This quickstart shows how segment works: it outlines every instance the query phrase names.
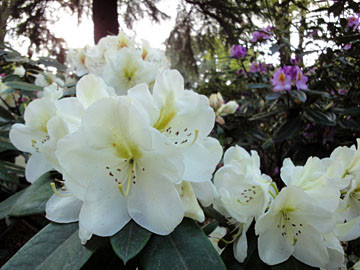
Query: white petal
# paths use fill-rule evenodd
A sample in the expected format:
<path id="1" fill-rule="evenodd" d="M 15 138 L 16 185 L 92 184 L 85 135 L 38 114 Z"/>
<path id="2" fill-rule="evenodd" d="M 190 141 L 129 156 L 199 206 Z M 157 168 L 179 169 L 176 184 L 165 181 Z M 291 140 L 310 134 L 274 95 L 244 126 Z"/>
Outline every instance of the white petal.
<path id="1" fill-rule="evenodd" d="M 192 182 L 200 182 L 209 181 L 212 177 L 212 175 L 216 168 L 216 166 L 220 160 L 222 155 L 222 148 L 220 144 L 215 138 L 207 137 L 201 141 L 197 141 L 192 145 L 188 147 L 181 148 L 182 152 L 184 156 L 185 168 L 183 179 L 184 180 Z"/>
<path id="2" fill-rule="evenodd" d="M 36 99 L 31 102 L 26 109 L 25 112 L 24 116 L 25 124 L 30 127 L 34 129 L 44 129 L 45 131 L 47 122 L 51 117 L 55 115 L 55 109 L 54 104 L 50 101 L 46 99 Z"/>
<path id="3" fill-rule="evenodd" d="M 84 245 L 85 245 L 88 240 L 92 237 L 92 233 L 84 228 L 79 222 L 79 237 L 81 241 L 81 244 Z"/>
<path id="4" fill-rule="evenodd" d="M 265 231 L 259 235 L 258 242 L 258 248 L 260 259 L 264 262 L 270 265 L 278 264 L 285 261 L 290 257 L 294 250 L 294 246 L 292 246 L 286 237 L 282 237 L 280 229 L 273 225 L 277 222 L 274 219 L 272 226 Z M 261 221 L 259 219 L 256 225 Z"/>
<path id="5" fill-rule="evenodd" d="M 316 267 L 325 267 L 329 260 L 329 255 L 325 243 L 322 238 L 322 235 L 315 229 L 310 226 L 304 226 L 300 235 L 296 243 L 294 252 L 293 256 L 297 259 L 311 266 Z"/>
<path id="6" fill-rule="evenodd" d="M 247 256 L 247 249 L 248 249 L 246 233 L 248 229 L 252 222 L 252 218 L 248 223 L 241 225 L 243 226 L 242 233 L 238 240 L 234 243 L 233 248 L 234 255 L 235 259 L 241 263 L 244 262 Z"/>
<path id="7" fill-rule="evenodd" d="M 86 75 L 80 79 L 76 86 L 76 96 L 85 109 L 87 108 L 96 101 L 104 97 L 106 97 L 110 96 L 109 93 L 108 88 L 102 78 L 97 76 L 93 74 L 88 74 L 90 75 Z"/>
<path id="8" fill-rule="evenodd" d="M 170 234 L 182 220 L 184 216 L 184 209 L 180 198 L 173 184 L 161 178 L 154 177 L 148 173 L 140 173 L 138 175 L 136 184 L 131 187 L 128 197 L 128 210 L 130 215 L 136 223 L 150 231 L 157 234 L 164 235 Z"/>
<path id="9" fill-rule="evenodd" d="M 62 172 L 66 180 L 66 184 L 72 194 L 79 199 L 84 200 L 84 195 L 89 185 L 94 178 L 100 178 L 106 180 L 112 181 L 112 180 L 106 168 L 108 166 L 113 167 L 118 161 L 114 155 L 109 151 L 93 149 L 87 145 L 80 131 L 68 135 L 61 139 L 58 143 L 56 154 L 56 156 L 63 170 Z"/>
<path id="10" fill-rule="evenodd" d="M 147 85 L 145 84 L 140 84 L 128 90 L 128 95 L 134 104 L 134 105 L 144 116 L 148 121 L 151 126 L 155 123 L 159 116 L 159 111 L 155 106 L 153 98 Z"/>
<path id="11" fill-rule="evenodd" d="M 26 165 L 25 172 L 25 177 L 28 182 L 32 183 L 45 173 L 53 169 L 53 167 L 47 160 L 42 153 L 34 153 L 29 159 Z"/>
<path id="12" fill-rule="evenodd" d="M 356 239 L 360 237 L 360 216 L 358 217 L 353 219 L 342 224 L 337 224 L 336 228 L 336 232 L 339 237 L 340 240 L 343 241 L 350 241 Z"/>
<path id="13" fill-rule="evenodd" d="M 80 212 L 79 221 L 80 224 L 83 228 L 92 233 L 101 236 L 111 236 L 123 228 L 127 224 L 130 219 L 127 209 L 125 200 L 118 189 L 117 185 L 112 183 L 106 183 L 106 180 L 102 179 L 94 179 L 87 189 L 86 197 Z"/>
<path id="14" fill-rule="evenodd" d="M 167 70 L 160 74 L 156 80 L 155 83 L 153 91 L 154 95 L 154 99 L 156 104 L 158 108 L 161 108 L 165 103 L 166 97 L 168 96 L 172 96 L 175 98 L 178 96 L 182 95 L 184 90 L 184 80 L 181 74 L 176 70 Z"/>
<path id="15" fill-rule="evenodd" d="M 187 217 L 191 218 L 200 222 L 204 222 L 205 218 L 204 213 L 199 205 L 194 193 L 190 182 L 184 181 L 182 183 L 178 185 L 178 191 L 184 207 L 185 211 L 185 217 Z"/>
<path id="16" fill-rule="evenodd" d="M 110 97 L 108 98 L 104 98 L 98 101 L 88 108 L 82 120 L 82 127 L 86 139 L 90 146 L 101 148 L 111 147 L 115 140 L 126 141 L 125 144 L 135 141 L 135 144 L 149 149 L 151 142 L 151 137 L 146 128 L 150 128 L 146 121 L 135 108 L 135 107 L 131 105 L 129 100 L 123 97 L 114 98 Z"/>
<path id="17" fill-rule="evenodd" d="M 57 115 L 59 115 L 67 124 L 71 132 L 74 132 L 80 127 L 81 119 L 85 111 L 84 107 L 83 107 L 76 97 L 69 97 L 68 98 L 64 98 L 55 102 L 55 103 L 57 110 Z"/>
<path id="18" fill-rule="evenodd" d="M 72 196 L 62 197 L 55 194 L 47 201 L 46 206 L 46 218 L 52 221 L 60 223 L 68 223 L 78 221 L 81 207 L 83 202 L 79 200 Z"/>
<path id="19" fill-rule="evenodd" d="M 23 124 L 18 124 L 18 123 L 13 125 L 9 133 L 9 136 L 10 140 L 14 146 L 18 149 L 22 151 L 31 153 L 35 152 L 35 150 L 32 144 L 33 139 L 35 139 L 33 130 Z"/>
<path id="20" fill-rule="evenodd" d="M 202 206 L 207 207 L 211 205 L 217 195 L 216 187 L 214 185 L 211 181 L 204 181 L 206 182 L 193 183 L 195 182 L 191 183 L 193 189 L 196 196 L 199 200 Z"/>
<path id="21" fill-rule="evenodd" d="M 149 151 L 144 152 L 143 155 L 139 161 L 139 164 L 146 169 L 146 171 L 150 170 L 152 175 L 155 177 L 164 178 L 171 182 L 175 183 L 179 183 L 182 179 L 184 168 L 183 156 L 178 148 L 168 142 L 164 136 L 156 130 L 152 128 L 151 133 L 152 145 L 153 149 Z"/>

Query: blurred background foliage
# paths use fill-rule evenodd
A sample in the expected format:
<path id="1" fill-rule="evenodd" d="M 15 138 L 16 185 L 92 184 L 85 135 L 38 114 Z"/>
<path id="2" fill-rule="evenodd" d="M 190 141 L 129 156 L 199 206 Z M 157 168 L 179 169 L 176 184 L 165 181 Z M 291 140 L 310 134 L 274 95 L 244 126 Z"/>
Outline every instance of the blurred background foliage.
<path id="1" fill-rule="evenodd" d="M 234 100 L 240 105 L 235 113 L 223 117 L 225 123 L 216 123 L 212 135 L 220 140 L 225 149 L 232 145 L 239 144 L 248 150 L 253 149 L 259 151 L 263 172 L 271 176 L 280 187 L 279 174 L 283 159 L 290 156 L 297 165 L 303 165 L 309 156 L 326 157 L 339 145 L 352 145 L 360 135 L 360 31 L 348 27 L 346 18 L 359 13 L 359 3 L 351 0 L 328 1 L 292 0 L 279 1 L 271 0 L 180 0 L 175 26 L 166 42 L 167 54 L 173 68 L 179 69 L 186 81 L 186 87 L 205 95 L 220 92 L 226 101 Z M 40 213 L 44 212 L 45 203 L 52 193 L 47 182 L 38 184 L 37 190 L 46 190 L 43 194 L 30 189 L 24 178 L 24 161 L 29 157 L 14 148 L 7 137 L 12 124 L 23 121 L 25 107 L 43 88 L 34 84 L 36 76 L 50 70 L 65 82 L 65 91 L 68 96 L 74 93 L 74 86 L 78 78 L 68 75 L 65 64 L 66 46 L 65 41 L 55 37 L 48 28 L 48 23 L 57 19 L 52 16 L 50 1 L 32 0 L 25 1 L 3 0 L 0 9 L 0 44 L 4 41 L 5 35 L 16 37 L 22 35 L 30 38 L 29 57 L 22 56 L 6 44 L 0 47 L 0 72 L 2 80 L 0 116 L 0 202 L 0 219 L 6 218 L 6 224 L 1 222 L 0 242 L 4 244 L 13 225 L 26 232 L 21 242 L 15 244 L 14 250 L 8 250 L 0 243 L 0 260 L 5 261 L 25 242 L 48 222 Z M 117 34 L 119 27 L 117 17 L 122 15 L 128 28 L 139 18 L 147 16 L 162 24 L 168 16 L 156 6 L 159 1 L 138 1 L 120 0 L 108 1 L 107 6 L 101 6 L 100 0 L 64 0 L 56 2 L 64 9 L 77 15 L 80 21 L 83 14 L 93 14 L 95 41 L 108 34 Z M 271 80 L 276 67 L 285 65 L 299 65 L 308 78 L 308 90 L 295 90 L 274 92 Z M 237 59 L 229 58 L 230 46 L 239 44 L 247 48 L 247 56 Z M 262 31 L 268 26 L 272 27 L 270 38 L 251 42 L 253 31 Z M 32 205 L 21 205 L 22 201 L 17 201 L 18 191 L 23 190 L 32 198 Z M 32 61 L 32 53 L 40 50 L 47 51 L 52 58 L 43 57 Z M 250 68 L 254 62 L 263 63 L 265 67 L 262 71 L 252 72 Z M 13 70 L 22 64 L 26 71 L 24 76 L 15 75 Z M 231 265 L 233 258 L 226 258 L 229 248 L 223 254 L 223 259 Z M 113 16 L 101 17 L 105 13 L 115 7 Z M 5 101 L 5 95 L 10 96 L 11 102 Z M 56 175 L 43 176 L 53 179 Z"/>

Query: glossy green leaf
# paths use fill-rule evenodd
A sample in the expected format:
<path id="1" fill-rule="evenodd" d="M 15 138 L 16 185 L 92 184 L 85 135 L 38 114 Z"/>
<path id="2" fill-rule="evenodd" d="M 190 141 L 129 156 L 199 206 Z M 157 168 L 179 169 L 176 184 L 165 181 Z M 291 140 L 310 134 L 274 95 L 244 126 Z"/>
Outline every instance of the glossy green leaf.
<path id="1" fill-rule="evenodd" d="M 271 88 L 272 86 L 268 84 L 264 84 L 258 83 L 260 84 L 248 84 L 247 87 L 251 89 L 256 89 L 267 88 Z"/>
<path id="2" fill-rule="evenodd" d="M 10 141 L 9 139 L 3 136 L 0 136 L 0 149 L 4 151 L 5 150 L 16 150 L 16 149 Z"/>
<path id="3" fill-rule="evenodd" d="M 52 196 L 53 192 L 50 186 L 50 174 L 46 173 L 38 179 L 31 185 L 26 189 L 24 193 L 20 196 L 9 213 L 9 215 L 14 216 L 23 216 L 42 213 L 45 211 L 45 206 L 48 199 Z"/>
<path id="4" fill-rule="evenodd" d="M 307 98 L 306 93 L 303 91 L 299 91 L 293 90 L 295 91 L 289 91 L 290 95 L 295 102 L 298 103 L 305 103 Z"/>
<path id="5" fill-rule="evenodd" d="M 19 81 L 8 81 L 10 82 L 6 82 L 6 85 L 12 88 L 17 89 L 23 90 L 26 91 L 40 91 L 44 88 L 35 85 L 33 84 L 28 83 Z"/>
<path id="6" fill-rule="evenodd" d="M 14 118 L 10 111 L 4 108 L 5 107 L 0 106 L 0 117 L 7 120 L 13 120 Z"/>
<path id="7" fill-rule="evenodd" d="M 324 113 L 318 110 L 308 109 L 307 108 L 304 112 L 304 116 L 308 121 L 316 123 L 327 126 L 335 126 L 336 124 L 336 115 L 333 113 Z"/>
<path id="8" fill-rule="evenodd" d="M 0 181 L 3 181 L 13 183 L 17 183 L 19 182 L 19 178 L 11 174 L 4 168 L 0 166 Z"/>
<path id="9" fill-rule="evenodd" d="M 0 220 L 8 216 L 11 210 L 18 199 L 25 191 L 26 189 L 22 190 L 21 191 L 14 194 L 5 200 L 0 203 Z"/>
<path id="10" fill-rule="evenodd" d="M 210 242 L 204 233 L 194 221 L 189 219 L 184 219 L 183 221 L 170 235 L 166 236 L 153 235 L 141 254 L 141 262 L 145 270 L 166 270 L 170 269 L 175 270 L 185 269 L 190 270 L 201 270 L 205 269 L 210 270 L 217 270 L 226 269 L 226 268 L 219 255 Z"/>
<path id="11" fill-rule="evenodd" d="M 301 127 L 301 120 L 299 117 L 295 117 L 288 120 L 287 122 L 280 126 L 280 127 L 275 133 L 273 139 L 274 142 L 279 142 L 292 137 L 297 134 Z"/>
<path id="12" fill-rule="evenodd" d="M 277 92 L 272 92 L 274 93 L 270 93 L 265 96 L 265 99 L 271 101 L 269 100 L 274 100 L 278 99 L 281 95 L 281 93 Z"/>
<path id="13" fill-rule="evenodd" d="M 149 240 L 151 236 L 151 232 L 150 232 L 136 224 L 132 219 L 126 226 L 113 236 L 109 239 L 114 251 L 122 260 L 125 264 L 134 257 L 144 248 L 146 244 Z"/>
<path id="14" fill-rule="evenodd" d="M 64 65 L 60 63 L 56 60 L 48 57 L 40 57 L 38 62 L 40 63 L 38 64 L 44 64 L 42 65 L 54 67 L 61 71 L 66 71 L 67 69 L 68 68 Z"/>
<path id="15" fill-rule="evenodd" d="M 102 246 L 102 242 L 106 240 L 97 237 L 89 241 L 87 245 L 81 245 L 78 233 L 78 223 L 62 224 L 51 223 L 44 228 L 39 232 L 29 241 L 3 266 L 2 270 L 10 270 L 14 269 L 21 270 L 60 270 L 65 269 L 70 270 L 74 269 L 75 270 L 80 269 L 95 251 Z"/>

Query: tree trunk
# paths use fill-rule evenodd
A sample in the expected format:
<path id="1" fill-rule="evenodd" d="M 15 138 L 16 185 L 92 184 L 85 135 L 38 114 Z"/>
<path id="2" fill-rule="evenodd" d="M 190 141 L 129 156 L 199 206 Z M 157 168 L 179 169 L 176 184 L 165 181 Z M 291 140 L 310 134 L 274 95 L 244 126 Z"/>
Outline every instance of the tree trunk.
<path id="1" fill-rule="evenodd" d="M 92 11 L 93 15 L 94 29 L 94 40 L 96 45 L 100 39 L 105 36 L 110 34 L 114 35 L 118 35 L 119 28 L 117 8 L 117 0 L 93 0 Z"/>

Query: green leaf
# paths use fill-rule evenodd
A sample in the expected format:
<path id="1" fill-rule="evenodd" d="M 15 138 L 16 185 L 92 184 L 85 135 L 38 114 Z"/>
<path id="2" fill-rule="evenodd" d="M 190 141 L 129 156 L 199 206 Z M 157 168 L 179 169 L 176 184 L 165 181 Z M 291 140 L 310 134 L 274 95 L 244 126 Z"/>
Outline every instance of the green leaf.
<path id="1" fill-rule="evenodd" d="M 271 269 L 274 270 L 286 270 L 290 269 L 299 270 L 313 270 L 318 269 L 320 268 L 315 268 L 305 264 L 297 260 L 293 257 L 291 256 L 288 260 L 280 264 L 272 266 Z"/>
<path id="2" fill-rule="evenodd" d="M 40 57 L 38 62 L 40 63 L 38 64 L 44 64 L 42 65 L 54 67 L 61 71 L 66 71 L 67 67 L 64 65 L 60 63 L 56 60 L 48 57 Z"/>
<path id="3" fill-rule="evenodd" d="M 53 192 L 50 186 L 50 174 L 46 173 L 38 179 L 30 186 L 26 188 L 25 192 L 21 195 L 13 206 L 9 214 L 11 216 L 23 216 L 42 213 L 45 211 L 45 206 L 48 199 L 52 196 Z"/>
<path id="4" fill-rule="evenodd" d="M 210 242 L 204 233 L 194 221 L 189 219 L 184 219 L 183 221 L 170 235 L 166 236 L 153 235 L 149 242 L 141 254 L 141 262 L 145 270 L 160 270 L 164 269 L 181 270 L 185 269 L 192 270 L 201 270 L 205 269 L 210 270 L 217 270 L 226 269 L 219 255 Z"/>
<path id="5" fill-rule="evenodd" d="M 247 87 L 251 89 L 257 89 L 266 88 L 270 88 L 273 86 L 268 84 L 264 84 L 258 83 L 260 84 L 248 84 Z"/>
<path id="6" fill-rule="evenodd" d="M 78 223 L 62 224 L 51 223 L 44 228 L 31 239 L 3 266 L 3 270 L 10 270 L 14 269 L 21 270 L 60 270 L 65 269 L 69 270 L 73 269 L 75 270 L 80 269 L 95 251 L 102 246 L 102 242 L 106 239 L 95 237 L 85 246 L 81 245 L 78 233 Z"/>
<path id="7" fill-rule="evenodd" d="M 277 92 L 272 92 L 274 93 L 270 93 L 265 96 L 265 99 L 269 101 L 271 100 L 275 100 L 279 98 L 281 95 L 281 93 Z"/>
<path id="8" fill-rule="evenodd" d="M 25 192 L 26 189 L 21 190 L 21 191 L 14 194 L 5 200 L 0 203 L 0 220 L 8 216 L 13 206 L 21 195 Z"/>
<path id="9" fill-rule="evenodd" d="M 12 88 L 17 89 L 28 91 L 39 91 L 43 90 L 43 88 L 35 85 L 33 84 L 28 83 L 19 81 L 8 81 L 10 82 L 6 82 L 6 85 Z"/>
<path id="10" fill-rule="evenodd" d="M 1 167 L 0 168 L 0 181 L 2 181 L 14 183 L 18 183 L 19 181 L 18 177 L 14 176 L 15 175 L 9 174 L 9 173 L 5 168 Z"/>
<path id="11" fill-rule="evenodd" d="M 149 240 L 151 236 L 151 232 L 150 232 L 136 224 L 132 219 L 126 226 L 113 236 L 109 239 L 114 251 L 122 260 L 126 264 L 129 260 L 133 258 L 144 248 L 146 244 Z"/>
<path id="12" fill-rule="evenodd" d="M 322 125 L 329 126 L 335 126 L 336 124 L 336 115 L 333 113 L 324 113 L 318 110 L 310 109 L 305 109 L 304 112 L 304 117 L 311 122 L 314 122 Z"/>
<path id="13" fill-rule="evenodd" d="M 7 150 L 17 150 L 10 141 L 9 139 L 3 136 L 0 136 L 0 148 L 2 151 Z"/>
<path id="14" fill-rule="evenodd" d="M 296 118 L 291 118 L 286 122 L 282 125 L 280 127 L 275 133 L 273 139 L 274 142 L 280 142 L 284 140 L 292 137 L 300 130 L 301 126 L 301 119 L 298 117 L 294 117 Z"/>
<path id="15" fill-rule="evenodd" d="M 1 106 L 0 107 L 0 117 L 1 117 L 8 120 L 13 120 L 14 118 L 10 111 L 6 109 Z"/>
<path id="16" fill-rule="evenodd" d="M 295 90 L 293 91 L 289 91 L 290 95 L 295 102 L 297 103 L 302 102 L 300 103 L 305 103 L 307 98 L 306 93 L 303 91 L 299 91 Z"/>

